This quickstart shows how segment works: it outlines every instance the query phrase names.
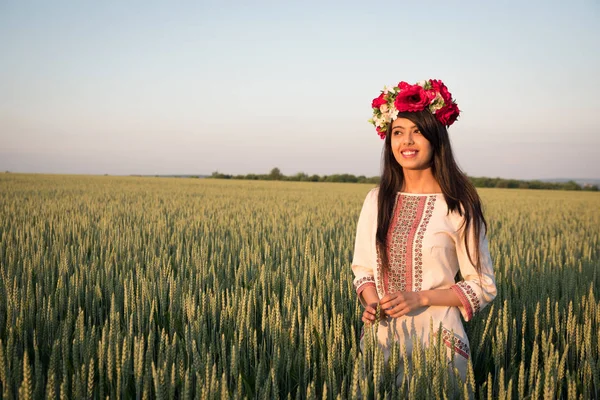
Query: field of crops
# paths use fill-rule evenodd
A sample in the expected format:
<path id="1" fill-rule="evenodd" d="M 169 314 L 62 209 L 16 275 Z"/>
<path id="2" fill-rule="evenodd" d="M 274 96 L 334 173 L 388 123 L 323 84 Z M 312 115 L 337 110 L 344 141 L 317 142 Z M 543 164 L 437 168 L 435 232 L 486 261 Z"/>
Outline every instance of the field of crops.
<path id="1" fill-rule="evenodd" d="M 284 398 L 407 398 L 599 398 L 600 387 L 600 193 L 481 189 L 489 226 L 490 250 L 494 261 L 499 292 L 495 301 L 466 325 L 472 348 L 472 366 L 464 383 L 456 380 L 444 367 L 444 346 L 433 346 L 414 353 L 410 373 L 400 386 L 393 384 L 395 366 L 403 360 L 402 348 L 394 352 L 386 365 L 378 348 L 368 345 L 363 355 L 358 348 L 361 310 L 352 285 L 351 261 L 357 217 L 370 185 L 232 181 L 192 179 L 24 175 L 0 174 L 0 391 L 2 399 L 75 398 L 103 399 Z"/>

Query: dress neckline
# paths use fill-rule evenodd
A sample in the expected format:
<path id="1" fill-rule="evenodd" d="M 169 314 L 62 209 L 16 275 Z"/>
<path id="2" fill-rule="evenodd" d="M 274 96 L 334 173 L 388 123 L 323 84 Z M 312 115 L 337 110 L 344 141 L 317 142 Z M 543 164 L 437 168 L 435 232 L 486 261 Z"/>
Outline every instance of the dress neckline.
<path id="1" fill-rule="evenodd" d="M 436 196 L 443 195 L 443 193 L 414 193 L 402 192 L 398 192 L 399 195 L 410 196 Z"/>

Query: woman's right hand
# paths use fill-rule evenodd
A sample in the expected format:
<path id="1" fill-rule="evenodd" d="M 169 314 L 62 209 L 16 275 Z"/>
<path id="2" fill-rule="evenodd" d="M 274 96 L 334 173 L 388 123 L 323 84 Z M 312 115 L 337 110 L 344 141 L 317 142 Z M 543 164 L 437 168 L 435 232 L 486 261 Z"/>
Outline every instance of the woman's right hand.
<path id="1" fill-rule="evenodd" d="M 377 317 L 377 309 L 378 303 L 374 303 L 366 306 L 361 319 L 365 324 L 369 324 L 374 323 Z"/>

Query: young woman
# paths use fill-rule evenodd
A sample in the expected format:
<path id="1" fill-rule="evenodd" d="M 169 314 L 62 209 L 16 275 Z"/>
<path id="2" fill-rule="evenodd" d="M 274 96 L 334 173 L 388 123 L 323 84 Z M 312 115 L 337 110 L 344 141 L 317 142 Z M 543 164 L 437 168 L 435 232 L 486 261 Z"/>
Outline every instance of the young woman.
<path id="1" fill-rule="evenodd" d="M 449 346 L 454 346 L 454 363 L 464 378 L 470 353 L 469 344 L 461 319 L 468 321 L 496 297 L 496 285 L 486 235 L 487 226 L 476 190 L 454 161 L 447 129 L 457 118 L 460 111 L 445 85 L 439 80 L 428 80 L 412 85 L 402 81 L 398 86 L 384 89 L 379 97 L 373 100 L 373 122 L 380 137 L 385 140 L 383 155 L 383 167 L 380 185 L 369 192 L 364 202 L 358 222 L 352 269 L 355 276 L 354 285 L 364 310 L 362 319 L 367 325 L 375 322 L 378 305 L 380 310 L 377 337 L 387 361 L 390 346 L 406 346 L 409 356 L 412 349 L 412 335 L 416 335 L 426 346 L 429 342 L 431 319 L 435 331 L 442 330 L 442 338 L 448 347 L 448 354 L 453 354 Z"/>

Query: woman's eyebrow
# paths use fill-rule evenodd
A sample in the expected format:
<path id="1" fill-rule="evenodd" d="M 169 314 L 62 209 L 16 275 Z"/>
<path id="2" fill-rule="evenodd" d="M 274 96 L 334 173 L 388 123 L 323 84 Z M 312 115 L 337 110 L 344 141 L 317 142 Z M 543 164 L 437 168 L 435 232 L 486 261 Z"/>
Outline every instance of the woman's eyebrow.
<path id="1" fill-rule="evenodd" d="M 407 128 L 400 126 L 395 126 L 397 127 L 393 127 L 392 130 L 398 129 L 403 130 Z M 409 128 L 407 129 L 417 129 L 419 128 L 415 125 Z"/>

